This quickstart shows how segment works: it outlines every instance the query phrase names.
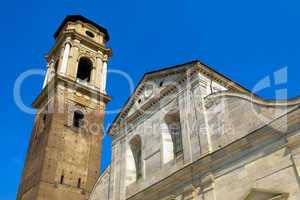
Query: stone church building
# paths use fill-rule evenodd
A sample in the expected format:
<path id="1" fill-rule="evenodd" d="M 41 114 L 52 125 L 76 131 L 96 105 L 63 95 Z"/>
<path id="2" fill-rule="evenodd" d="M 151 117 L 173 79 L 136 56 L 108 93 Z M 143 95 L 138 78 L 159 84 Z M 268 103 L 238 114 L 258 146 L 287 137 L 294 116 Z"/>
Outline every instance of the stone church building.
<path id="1" fill-rule="evenodd" d="M 105 106 L 111 100 L 106 91 L 107 63 L 112 54 L 112 50 L 106 46 L 109 36 L 106 29 L 81 16 L 67 16 L 55 34 L 56 43 L 46 57 L 48 63 L 46 76 L 42 91 L 33 103 L 37 113 L 17 199 L 22 200 L 300 200 L 300 99 L 274 101 L 262 99 L 238 84 L 199 61 L 195 61 L 146 73 L 115 119 L 108 132 L 112 139 L 111 165 L 100 175 L 101 144 L 104 133 L 94 125 L 103 123 Z"/>

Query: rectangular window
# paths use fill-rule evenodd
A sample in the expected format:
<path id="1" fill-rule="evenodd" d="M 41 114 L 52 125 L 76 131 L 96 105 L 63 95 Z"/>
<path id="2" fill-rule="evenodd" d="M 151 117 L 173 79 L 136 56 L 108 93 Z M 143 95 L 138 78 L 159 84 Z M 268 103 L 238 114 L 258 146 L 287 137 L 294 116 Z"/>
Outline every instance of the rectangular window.
<path id="1" fill-rule="evenodd" d="M 73 126 L 77 128 L 81 128 L 80 127 L 82 124 L 84 118 L 84 114 L 80 111 L 76 111 L 74 112 L 73 121 Z"/>
<path id="2" fill-rule="evenodd" d="M 64 175 L 62 175 L 60 180 L 60 184 L 63 184 L 64 182 Z"/>
<path id="3" fill-rule="evenodd" d="M 79 178 L 78 181 L 77 187 L 80 188 L 81 186 L 81 178 Z"/>
<path id="4" fill-rule="evenodd" d="M 46 124 L 47 126 L 46 122 L 47 124 L 47 114 L 43 114 L 42 119 L 42 129 L 45 130 L 46 128 Z"/>
<path id="5" fill-rule="evenodd" d="M 171 134 L 173 135 L 174 139 L 174 153 L 176 157 L 183 153 L 182 137 L 181 132 L 181 128 L 179 124 L 175 128 L 171 130 Z"/>
<path id="6" fill-rule="evenodd" d="M 142 157 L 142 152 L 140 149 L 137 153 L 137 157 L 138 159 L 136 164 L 137 166 L 136 165 L 137 170 L 136 168 L 137 172 L 137 179 L 141 178 L 142 176 L 142 162 L 141 155 Z"/>

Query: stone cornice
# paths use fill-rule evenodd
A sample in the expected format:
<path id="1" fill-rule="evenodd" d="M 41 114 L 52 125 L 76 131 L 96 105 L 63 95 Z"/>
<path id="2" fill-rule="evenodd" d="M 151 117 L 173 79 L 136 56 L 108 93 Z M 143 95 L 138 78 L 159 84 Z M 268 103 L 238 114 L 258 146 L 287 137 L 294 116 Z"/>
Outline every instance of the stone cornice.
<path id="1" fill-rule="evenodd" d="M 53 57 L 57 50 L 61 48 L 65 42 L 66 39 L 71 37 L 73 39 L 69 41 L 68 41 L 72 46 L 75 45 L 75 46 L 78 45 L 76 42 L 72 41 L 73 40 L 77 40 L 81 42 L 79 43 L 83 43 L 90 47 L 96 51 L 100 51 L 102 52 L 109 57 L 113 56 L 112 55 L 112 49 L 110 48 L 108 48 L 101 44 L 94 42 L 92 39 L 85 37 L 78 33 L 74 30 L 68 30 L 66 31 L 58 37 L 55 45 L 46 56 L 47 61 Z"/>
<path id="2" fill-rule="evenodd" d="M 211 94 L 206 97 L 205 98 L 206 103 L 206 107 L 209 108 L 213 100 L 214 101 L 217 99 L 224 97 L 234 97 L 246 100 L 252 103 L 263 106 L 281 106 L 279 107 L 286 106 L 291 106 L 300 105 L 300 97 L 288 100 L 265 100 L 261 98 L 258 98 L 258 97 L 251 94 L 241 93 L 239 93 L 231 91 L 222 91 L 215 93 Z"/>
<path id="3" fill-rule="evenodd" d="M 80 92 L 88 95 L 100 102 L 104 102 L 106 104 L 110 101 L 111 97 L 105 94 L 100 92 L 97 90 L 84 85 L 76 82 L 66 77 L 59 74 L 56 74 L 52 79 L 33 102 L 32 105 L 35 108 L 40 108 L 47 97 L 48 98 L 49 98 L 48 94 L 54 94 L 56 89 L 57 85 L 61 84 L 66 86 L 69 88 L 76 88 L 76 92 Z"/>
<path id="4" fill-rule="evenodd" d="M 197 69 L 200 73 L 208 78 L 213 81 L 221 85 L 229 90 L 236 91 L 242 93 L 250 93 L 252 92 L 248 90 L 237 83 L 228 78 L 211 68 L 207 65 L 199 61 L 198 61 L 197 65 Z"/>
<path id="5" fill-rule="evenodd" d="M 171 97 L 168 101 L 162 103 L 164 97 L 163 97 L 157 101 L 157 103 L 151 103 L 151 100 L 147 105 L 150 107 L 145 106 L 145 107 L 140 109 L 146 109 L 142 111 L 138 110 L 131 115 L 127 118 L 126 118 L 125 122 L 120 125 L 120 129 L 124 130 L 125 134 L 114 134 L 113 140 L 112 142 L 113 144 L 117 142 L 121 139 L 125 137 L 128 132 L 129 133 L 146 120 L 148 119 L 157 112 L 166 106 L 171 103 L 173 103 L 176 98 L 176 95 L 179 95 L 185 91 L 186 90 L 183 90 L 177 93 L 173 93 L 172 94 L 173 90 L 171 90 L 165 95 L 172 95 L 172 99 Z M 159 102 L 160 102 L 159 107 L 155 107 L 155 105 Z"/>
<path id="6" fill-rule="evenodd" d="M 144 104 L 135 112 L 129 116 L 125 119 L 126 123 L 130 123 L 136 119 L 138 117 L 142 115 L 146 112 L 152 107 L 159 102 L 166 96 L 174 92 L 176 88 L 174 86 L 172 87 L 167 87 L 162 90 L 159 95 L 158 95 L 154 97 L 149 100 Z"/>
<path id="7" fill-rule="evenodd" d="M 148 119 L 154 114 L 169 104 L 173 102 L 176 98 L 176 97 L 180 96 L 185 92 L 192 89 L 201 86 L 198 84 L 194 85 L 200 81 L 196 80 L 195 80 L 191 82 L 191 83 L 181 90 L 176 92 L 175 92 L 172 87 L 171 90 L 166 90 L 163 95 L 162 98 L 156 98 L 155 100 L 151 101 L 148 102 L 144 105 L 138 110 L 130 115 L 119 127 L 119 130 L 124 130 L 123 133 L 128 133 L 135 129 L 138 125 L 142 123 L 146 120 Z M 126 137 L 126 134 L 121 135 L 115 132 L 112 143 L 116 143 L 121 138 Z M 168 101 L 164 102 L 164 97 L 169 96 L 167 95 L 172 95 L 172 96 Z M 154 106 L 158 104 L 156 103 L 160 103 L 158 109 Z M 144 111 L 139 111 L 142 110 Z"/>
<path id="8" fill-rule="evenodd" d="M 146 120 L 158 111 L 170 103 L 174 102 L 175 98 L 180 96 L 186 91 L 199 86 L 199 84 L 194 84 L 199 82 L 197 81 L 199 80 L 194 80 L 189 84 L 182 88 L 183 89 L 179 91 L 174 87 L 167 87 L 161 92 L 159 96 L 155 97 L 154 97 L 149 100 L 143 105 L 129 116 L 126 117 L 119 126 L 119 129 L 123 129 L 130 132 L 132 130 L 141 123 L 145 120 Z M 168 97 L 166 96 L 171 96 L 170 100 L 164 102 L 165 97 Z M 118 139 L 123 136 L 118 136 L 114 134 L 115 135 L 114 140 L 118 140 Z M 178 81 L 182 84 L 183 79 Z M 156 106 L 156 105 L 159 105 L 158 110 Z M 130 127 L 127 126 L 129 125 Z"/>

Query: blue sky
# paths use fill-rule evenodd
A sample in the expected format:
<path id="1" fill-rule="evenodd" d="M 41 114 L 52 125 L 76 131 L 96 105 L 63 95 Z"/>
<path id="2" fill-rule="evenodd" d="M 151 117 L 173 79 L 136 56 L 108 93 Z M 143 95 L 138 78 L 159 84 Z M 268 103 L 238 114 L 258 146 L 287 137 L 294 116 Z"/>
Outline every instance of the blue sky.
<path id="1" fill-rule="evenodd" d="M 24 113 L 16 106 L 13 96 L 13 90 L 16 79 L 23 72 L 29 69 L 44 69 L 45 63 L 44 56 L 54 43 L 52 35 L 65 16 L 69 14 L 81 14 L 104 26 L 109 30 L 111 37 L 109 45 L 113 50 L 114 54 L 109 64 L 109 69 L 116 69 L 124 71 L 130 75 L 136 85 L 145 72 L 176 64 L 187 62 L 195 59 L 199 59 L 251 90 L 262 79 L 269 76 L 273 80 L 273 73 L 287 66 L 288 78 L 287 84 L 273 85 L 257 93 L 265 98 L 275 98 L 275 90 L 284 88 L 288 89 L 288 94 L 290 98 L 300 95 L 299 86 L 300 58 L 300 29 L 299 25 L 300 17 L 300 3 L 296 0 L 253 0 L 249 1 L 231 0 L 214 0 L 210 1 L 196 0 L 181 1 L 177 0 L 133 0 L 129 1 L 113 0 L 108 1 L 96 0 L 75 1 L 67 0 L 37 1 L 28 0 L 24 1 L 11 0 L 2 2 L 1 11 L 1 46 L 0 50 L 2 71 L 0 80 L 1 86 L 0 92 L 1 112 L 0 118 L 2 125 L 0 148 L 1 163 L 0 168 L 0 200 L 14 200 L 20 177 L 33 123 L 33 115 Z M 119 108 L 129 96 L 129 87 L 126 80 L 112 73 L 108 78 L 108 92 L 113 98 L 107 109 Z M 34 76 L 25 80 L 22 86 L 22 97 L 28 106 L 38 94 L 42 86 L 43 76 Z M 104 144 L 102 170 L 109 163 L 110 153 L 110 139 L 106 138 Z M 116 115 L 107 115 L 104 123 L 109 124 Z"/>

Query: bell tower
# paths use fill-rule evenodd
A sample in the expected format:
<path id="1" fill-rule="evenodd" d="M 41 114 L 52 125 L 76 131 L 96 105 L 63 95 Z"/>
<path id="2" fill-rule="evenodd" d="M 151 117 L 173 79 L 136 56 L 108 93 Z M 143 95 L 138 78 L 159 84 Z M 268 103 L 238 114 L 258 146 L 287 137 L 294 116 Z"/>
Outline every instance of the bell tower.
<path id="1" fill-rule="evenodd" d="M 110 39 L 107 30 L 86 18 L 78 15 L 66 16 L 54 36 L 56 41 L 54 46 L 47 55 L 47 71 L 42 90 L 33 103 L 37 111 L 23 173 L 17 197 L 18 200 L 60 200 L 64 199 L 81 200 L 87 199 L 100 174 L 100 167 L 102 134 L 102 126 L 105 107 L 110 98 L 106 93 L 107 62 L 112 53 L 111 49 L 106 47 L 106 42 Z"/>

